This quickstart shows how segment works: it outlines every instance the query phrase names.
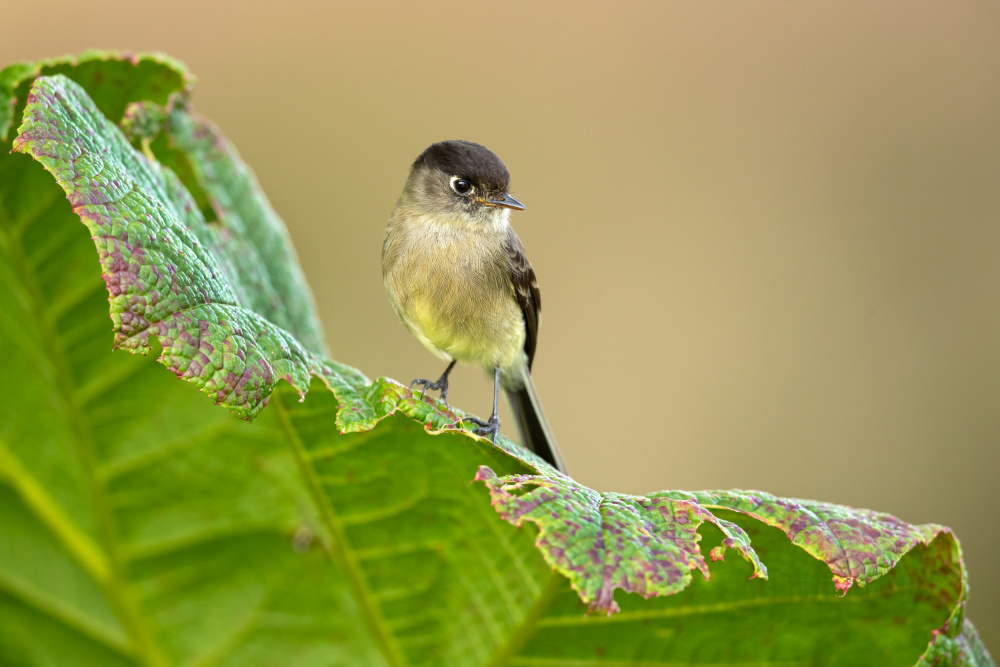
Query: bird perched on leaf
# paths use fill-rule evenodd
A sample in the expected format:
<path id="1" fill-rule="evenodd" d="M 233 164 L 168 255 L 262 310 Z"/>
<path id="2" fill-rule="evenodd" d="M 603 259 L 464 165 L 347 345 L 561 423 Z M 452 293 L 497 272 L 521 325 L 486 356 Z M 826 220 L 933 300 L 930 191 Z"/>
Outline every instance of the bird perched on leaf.
<path id="1" fill-rule="evenodd" d="M 561 471 L 567 471 L 541 408 L 530 374 L 536 348 L 540 311 L 540 290 L 522 244 L 510 224 L 510 212 L 524 210 L 524 206 L 509 194 L 510 174 L 501 159 L 483 145 L 456 139 L 432 144 L 414 161 L 400 197 L 388 221 L 382 252 L 383 279 L 389 300 L 405 326 L 428 349 L 449 363 L 439 380 L 416 379 L 411 385 L 422 385 L 423 390 L 439 390 L 442 400 L 447 400 L 448 376 L 458 360 L 479 364 L 494 375 L 493 413 L 488 421 L 473 420 L 478 426 L 475 432 L 494 440 L 499 429 L 498 404 L 499 389 L 503 387 L 516 417 L 524 445 Z"/>

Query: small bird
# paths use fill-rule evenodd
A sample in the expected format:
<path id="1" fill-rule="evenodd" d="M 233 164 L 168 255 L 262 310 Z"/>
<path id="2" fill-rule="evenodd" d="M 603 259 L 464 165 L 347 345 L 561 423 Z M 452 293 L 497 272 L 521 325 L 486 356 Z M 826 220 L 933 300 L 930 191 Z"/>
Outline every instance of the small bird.
<path id="1" fill-rule="evenodd" d="M 567 470 L 537 399 L 530 372 L 536 346 L 540 312 L 540 290 L 523 246 L 509 222 L 511 211 L 526 208 L 509 194 L 510 173 L 498 156 L 482 145 L 459 139 L 432 144 L 414 161 L 400 197 L 388 221 L 382 251 L 383 278 L 389 301 L 408 330 L 429 350 L 449 363 L 439 380 L 416 379 L 412 382 L 426 390 L 439 390 L 442 401 L 447 401 L 448 377 L 458 360 L 479 364 L 494 375 L 493 413 L 488 421 L 470 419 L 479 426 L 474 432 L 494 440 L 499 429 L 498 400 L 500 386 L 504 388 L 518 423 L 524 445 L 562 472 Z"/>

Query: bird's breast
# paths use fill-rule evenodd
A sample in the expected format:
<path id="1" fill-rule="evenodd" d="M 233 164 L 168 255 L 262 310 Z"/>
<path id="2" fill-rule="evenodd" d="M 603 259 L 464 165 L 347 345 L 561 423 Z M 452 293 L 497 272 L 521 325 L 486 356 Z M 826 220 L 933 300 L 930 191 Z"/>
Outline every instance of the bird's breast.
<path id="1" fill-rule="evenodd" d="M 396 230 L 399 234 L 387 236 L 384 276 L 390 299 L 402 320 L 424 344 L 457 359 L 480 362 L 487 366 L 506 365 L 524 347 L 524 323 L 509 277 L 510 267 L 505 238 L 489 229 L 467 229 L 453 225 L 428 224 Z"/>

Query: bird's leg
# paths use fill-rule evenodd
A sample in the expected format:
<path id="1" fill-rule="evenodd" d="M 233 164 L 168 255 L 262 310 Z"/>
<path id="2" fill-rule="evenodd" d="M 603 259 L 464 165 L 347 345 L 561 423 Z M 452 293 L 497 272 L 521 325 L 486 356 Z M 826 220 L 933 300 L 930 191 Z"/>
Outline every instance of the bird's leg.
<path id="1" fill-rule="evenodd" d="M 447 400 L 448 386 L 449 388 L 448 377 L 455 365 L 457 360 L 452 360 L 441 376 L 437 381 L 432 382 L 426 379 L 420 378 L 413 380 L 410 385 L 411 391 L 414 385 L 418 384 L 422 386 L 421 391 L 421 399 L 427 390 L 440 390 L 440 399 L 448 406 Z"/>
<path id="2" fill-rule="evenodd" d="M 471 416 L 468 420 L 480 426 L 474 430 L 475 434 L 488 437 L 495 443 L 496 436 L 499 430 L 498 403 L 500 384 L 500 367 L 495 367 L 494 393 L 493 410 L 492 415 L 488 421 L 484 422 Z"/>

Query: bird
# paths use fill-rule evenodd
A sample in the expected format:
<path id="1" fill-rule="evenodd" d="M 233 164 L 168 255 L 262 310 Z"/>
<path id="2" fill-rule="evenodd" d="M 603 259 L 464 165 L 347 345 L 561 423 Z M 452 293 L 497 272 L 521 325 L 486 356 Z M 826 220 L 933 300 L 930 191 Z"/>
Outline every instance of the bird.
<path id="1" fill-rule="evenodd" d="M 568 471 L 541 407 L 530 373 L 537 345 L 541 303 L 538 281 L 520 240 L 509 222 L 512 211 L 524 211 L 524 205 L 510 195 L 510 172 L 498 156 L 484 145 L 464 140 L 449 140 L 431 144 L 413 162 L 399 198 L 388 219 L 382 250 L 383 281 L 389 301 L 403 324 L 418 341 L 448 364 L 438 380 L 418 378 L 409 386 L 419 385 L 423 396 L 428 390 L 437 390 L 446 404 L 450 374 L 458 361 L 478 364 L 494 376 L 493 412 L 488 421 L 469 418 L 477 427 L 473 432 L 494 441 L 499 430 L 498 404 L 500 388 L 504 389 L 518 425 L 523 445 L 564 474 Z"/>

